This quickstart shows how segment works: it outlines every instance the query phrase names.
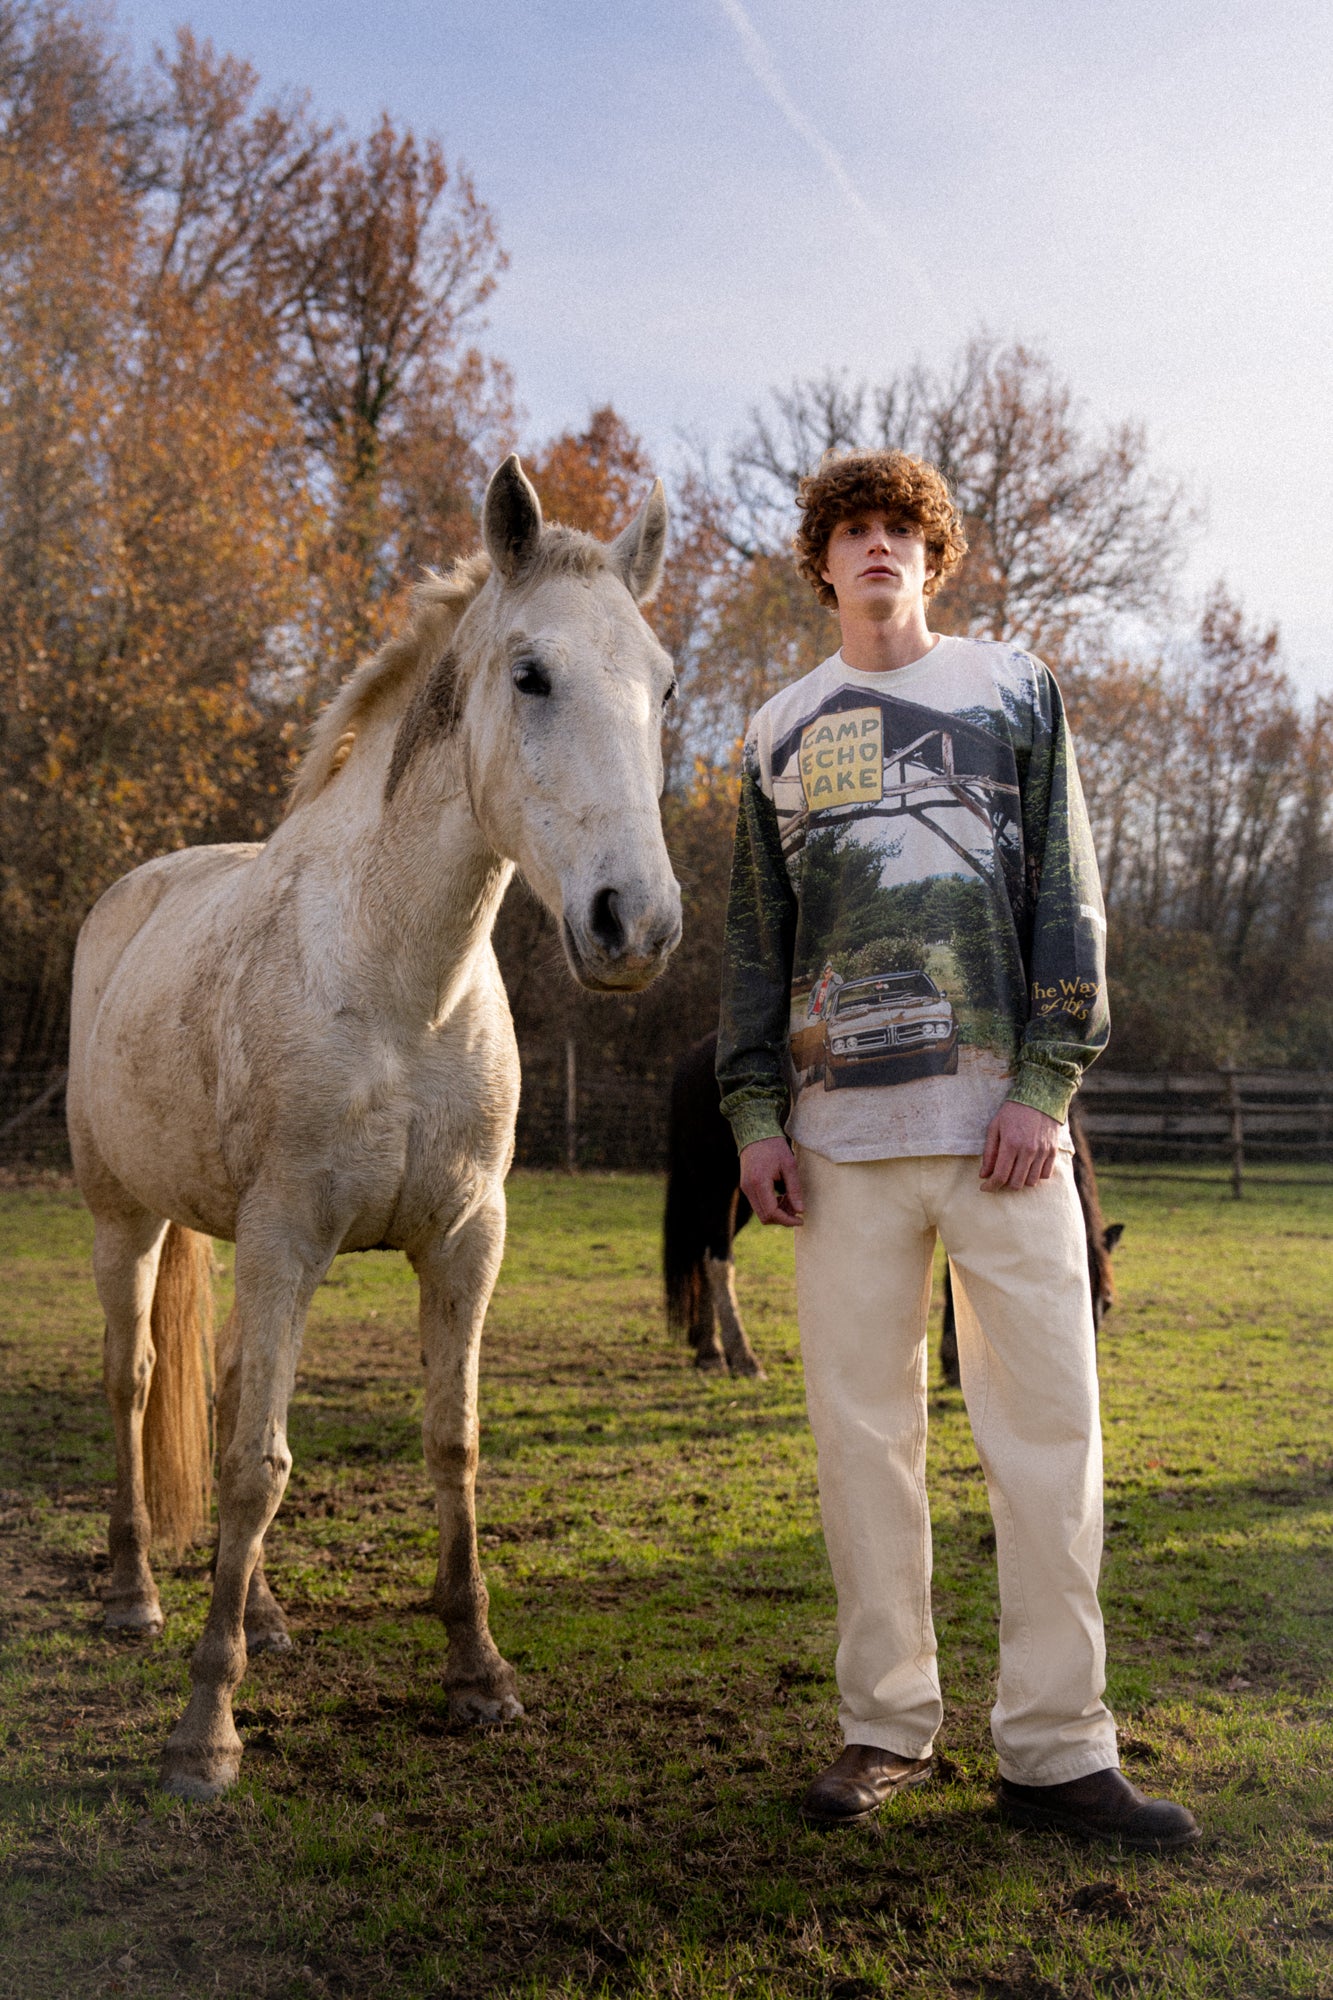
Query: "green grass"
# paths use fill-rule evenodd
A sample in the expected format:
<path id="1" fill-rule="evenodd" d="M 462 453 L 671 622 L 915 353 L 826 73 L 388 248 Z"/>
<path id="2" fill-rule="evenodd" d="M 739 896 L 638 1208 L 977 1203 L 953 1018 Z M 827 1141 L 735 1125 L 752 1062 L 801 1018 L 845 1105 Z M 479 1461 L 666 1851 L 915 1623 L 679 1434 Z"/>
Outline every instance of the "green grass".
<path id="1" fill-rule="evenodd" d="M 996 1613 L 990 1522 L 960 1397 L 935 1387 L 931 1446 L 937 1605 L 948 1710 L 939 1778 L 864 1827 L 818 1836 L 793 1811 L 803 1784 L 836 1750 L 832 1593 L 819 1527 L 793 1314 L 789 1238 L 751 1228 L 739 1241 L 740 1293 L 767 1383 L 699 1378 L 665 1339 L 655 1275 L 660 1184 L 648 1178 L 516 1176 L 509 1248 L 486 1335 L 479 1517 L 497 1641 L 519 1668 L 529 1718 L 503 1733 L 455 1734 L 438 1690 L 443 1635 L 426 1609 L 435 1539 L 419 1440 L 420 1378 L 408 1271 L 388 1254 L 342 1259 L 315 1301 L 292 1421 L 295 1474 L 269 1541 L 269 1570 L 299 1642 L 291 1658 L 257 1660 L 237 1696 L 247 1754 L 238 1791 L 212 1807 L 184 1807 L 153 1790 L 155 1756 L 184 1698 L 187 1658 L 207 1603 L 206 1553 L 159 1572 L 168 1632 L 155 1646 L 108 1640 L 98 1622 L 111 1442 L 98 1379 L 100 1323 L 88 1269 L 89 1225 L 75 1194 L 54 1185 L 0 1193 L 0 1603 L 0 1992 L 30 2000 L 95 1994 L 853 1996 L 1300 1996 L 1333 2000 L 1333 1449 L 1329 1421 L 1332 1189 L 1263 1188 L 1236 1205 L 1222 1187 L 1107 1174 L 1104 1207 L 1128 1228 L 1116 1261 L 1121 1297 L 1101 1344 L 1107 1448 L 1110 1687 L 1132 1776 L 1193 1806 L 1207 1829 L 1202 1848 L 1163 1861 L 1010 1833 L 994 1815 L 988 1722 Z"/>

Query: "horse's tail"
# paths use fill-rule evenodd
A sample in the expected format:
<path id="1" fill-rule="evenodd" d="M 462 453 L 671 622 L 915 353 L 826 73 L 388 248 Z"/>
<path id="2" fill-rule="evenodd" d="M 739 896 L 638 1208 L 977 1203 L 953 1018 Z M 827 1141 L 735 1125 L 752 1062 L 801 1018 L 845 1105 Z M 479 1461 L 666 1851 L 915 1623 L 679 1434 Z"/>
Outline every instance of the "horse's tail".
<path id="1" fill-rule="evenodd" d="M 155 1541 L 179 1555 L 207 1523 L 211 1496 L 212 1443 L 210 1419 L 210 1393 L 213 1356 L 212 1242 L 208 1236 L 172 1224 L 168 1228 L 161 1253 L 151 1311 L 151 1334 L 156 1355 L 143 1429 L 145 1496 Z"/>

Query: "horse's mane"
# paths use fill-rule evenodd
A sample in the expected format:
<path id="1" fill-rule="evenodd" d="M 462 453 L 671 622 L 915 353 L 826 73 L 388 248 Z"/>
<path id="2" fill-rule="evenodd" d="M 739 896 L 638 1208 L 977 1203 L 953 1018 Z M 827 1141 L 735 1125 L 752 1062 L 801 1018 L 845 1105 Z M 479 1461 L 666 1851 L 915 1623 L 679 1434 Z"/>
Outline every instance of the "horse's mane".
<path id="1" fill-rule="evenodd" d="M 342 766 L 359 726 L 383 703 L 402 694 L 442 653 L 466 610 L 478 595 L 490 572 L 490 558 L 484 551 L 456 561 L 446 573 L 428 572 L 426 579 L 412 594 L 412 618 L 407 630 L 388 642 L 348 677 L 312 726 L 309 745 L 295 775 L 287 808 L 288 814 L 315 799 Z"/>
<path id="2" fill-rule="evenodd" d="M 388 642 L 349 676 L 313 724 L 308 748 L 298 768 L 286 810 L 289 815 L 318 796 L 347 759 L 358 728 L 380 704 L 406 693 L 442 656 L 459 623 L 491 573 L 491 560 L 484 550 L 456 560 L 446 573 L 427 572 L 426 580 L 412 593 L 412 617 L 407 631 Z M 592 535 L 549 523 L 542 534 L 538 551 L 523 581 L 525 585 L 555 573 L 588 576 L 607 567 L 607 551 Z"/>

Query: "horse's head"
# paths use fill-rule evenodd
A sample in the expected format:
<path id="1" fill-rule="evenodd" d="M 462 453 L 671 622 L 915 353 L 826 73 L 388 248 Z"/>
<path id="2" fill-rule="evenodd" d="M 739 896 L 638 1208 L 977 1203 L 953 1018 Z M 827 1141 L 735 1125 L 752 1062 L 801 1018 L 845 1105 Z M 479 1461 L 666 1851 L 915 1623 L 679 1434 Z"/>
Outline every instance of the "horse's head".
<path id="1" fill-rule="evenodd" d="M 661 718 L 676 688 L 672 664 L 639 612 L 660 580 L 668 522 L 660 481 L 631 525 L 610 545 L 543 523 L 539 499 L 513 455 L 490 479 L 482 519 L 492 575 L 459 626 L 458 724 L 473 812 L 494 849 L 514 862 L 558 922 L 570 968 L 584 985 L 599 990 L 636 990 L 660 973 L 680 937 L 680 896 L 663 840 L 659 804 L 662 787 Z"/>

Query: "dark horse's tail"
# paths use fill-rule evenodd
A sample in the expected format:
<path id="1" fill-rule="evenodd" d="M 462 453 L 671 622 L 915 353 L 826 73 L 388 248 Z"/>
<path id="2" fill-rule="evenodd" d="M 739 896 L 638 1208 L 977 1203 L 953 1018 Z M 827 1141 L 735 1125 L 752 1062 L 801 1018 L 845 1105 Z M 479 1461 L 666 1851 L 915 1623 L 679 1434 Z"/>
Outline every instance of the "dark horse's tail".
<path id="1" fill-rule="evenodd" d="M 719 1109 L 719 1092 L 714 1073 L 717 1039 L 715 1034 L 692 1046 L 676 1065 L 671 1084 L 668 1132 L 668 1175 L 663 1234 L 663 1274 L 669 1327 L 696 1346 L 711 1333 L 713 1321 L 705 1258 L 729 1259 L 733 1234 L 750 1215 L 749 1205 L 739 1193 L 739 1160 L 730 1128 Z"/>

